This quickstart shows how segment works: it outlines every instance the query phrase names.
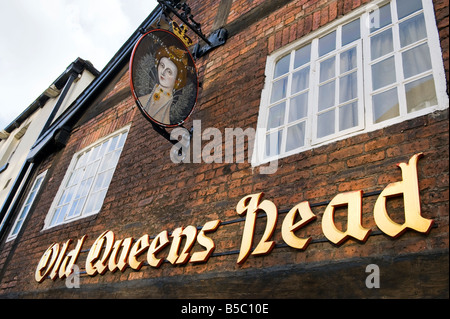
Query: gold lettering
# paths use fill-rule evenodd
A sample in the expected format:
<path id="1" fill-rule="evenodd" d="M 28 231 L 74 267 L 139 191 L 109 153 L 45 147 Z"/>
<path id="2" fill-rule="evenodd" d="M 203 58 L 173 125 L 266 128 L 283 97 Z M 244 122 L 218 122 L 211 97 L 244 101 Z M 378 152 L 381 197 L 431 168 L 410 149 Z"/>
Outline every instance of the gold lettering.
<path id="1" fill-rule="evenodd" d="M 197 231 L 196 227 L 190 225 L 185 228 L 182 233 L 186 238 L 186 242 L 182 251 L 176 262 L 176 264 L 184 264 L 188 261 L 190 256 L 189 252 L 193 246 L 197 235 Z"/>
<path id="2" fill-rule="evenodd" d="M 422 217 L 418 177 L 418 160 L 424 155 L 420 153 L 411 157 L 408 163 L 399 163 L 403 180 L 387 185 L 376 200 L 373 212 L 375 223 L 381 231 L 392 237 L 398 237 L 409 228 L 427 234 L 435 221 Z M 133 237 L 115 241 L 115 234 L 111 231 L 105 231 L 96 239 L 88 253 L 85 270 L 89 276 L 103 275 L 108 270 L 115 273 L 118 269 L 122 272 L 129 266 L 135 270 L 140 270 L 145 260 L 138 261 L 138 257 L 148 250 L 146 260 L 151 267 L 159 268 L 165 259 L 156 257 L 170 243 L 168 231 L 164 231 L 158 234 L 151 243 L 149 235 L 144 235 L 133 244 Z M 249 255 L 262 255 L 270 253 L 275 245 L 275 241 L 271 240 L 278 220 L 278 211 L 276 205 L 268 200 L 263 200 L 264 192 L 246 196 L 239 201 L 236 207 L 237 214 L 245 217 L 240 249 L 237 264 L 243 264 Z M 324 236 L 336 245 L 340 245 L 350 237 L 365 242 L 372 231 L 362 226 L 362 202 L 363 194 L 362 190 L 337 194 L 327 206 L 322 217 L 321 225 Z M 191 226 L 176 228 L 171 235 L 172 241 L 167 260 L 173 265 L 207 262 L 217 246 L 206 234 L 216 231 L 221 224 L 220 219 L 205 223 L 197 235 L 197 227 Z M 42 255 L 35 272 L 35 280 L 41 284 L 48 276 L 52 279 L 68 277 L 73 273 L 73 268 L 80 254 L 83 245 L 87 236 L 83 236 L 77 243 L 76 247 L 67 254 L 72 239 L 61 245 L 54 242 Z M 305 250 L 312 241 L 312 237 L 300 238 L 294 233 L 318 217 L 312 212 L 309 201 L 304 201 L 293 207 L 287 214 L 282 223 L 281 234 L 285 243 L 292 248 Z M 387 200 L 392 197 L 403 196 L 404 210 L 404 223 L 400 224 L 393 221 L 387 211 Z M 257 246 L 252 250 L 258 213 L 265 213 L 266 220 L 264 232 Z M 336 210 L 342 207 L 347 209 L 346 226 L 336 227 Z M 190 253 L 196 241 L 204 250 Z M 184 245 L 180 254 L 181 245 L 184 241 Z"/>
<path id="3" fill-rule="evenodd" d="M 169 244 L 168 232 L 167 231 L 163 231 L 156 236 L 151 243 L 147 254 L 147 260 L 150 266 L 154 267 L 155 268 L 159 268 L 163 262 L 163 258 L 156 258 L 156 254 L 160 252 L 163 249 Z"/>
<path id="4" fill-rule="evenodd" d="M 108 263 L 108 267 L 109 271 L 114 272 L 118 270 L 118 269 L 122 272 L 126 269 L 127 265 L 128 257 L 133 241 L 133 238 L 127 238 L 125 239 L 116 241 L 114 245 L 113 250 L 109 259 Z M 121 249 L 121 253 L 119 259 L 118 258 L 118 254 L 120 249 Z"/>
<path id="5" fill-rule="evenodd" d="M 195 242 L 196 234 L 197 236 L 197 231 L 196 227 L 192 226 L 185 227 L 187 228 L 180 227 L 174 230 L 172 234 L 173 239 L 172 243 L 167 260 L 173 264 L 183 264 L 187 262 L 189 258 L 189 252 Z M 181 254 L 179 256 L 178 253 L 181 243 L 181 236 L 186 236 L 186 243 Z"/>
<path id="6" fill-rule="evenodd" d="M 52 270 L 50 273 L 50 277 L 53 281 L 54 280 L 57 278 L 59 269 L 65 254 L 66 254 L 68 247 L 72 240 L 69 239 L 66 243 L 64 243 L 60 251 L 57 259 L 55 265 L 54 265 Z"/>
<path id="7" fill-rule="evenodd" d="M 418 160 L 423 156 L 423 152 L 415 155 L 409 160 L 409 163 L 402 163 L 398 164 L 402 173 L 402 181 L 389 184 L 382 192 L 379 196 L 374 207 L 374 219 L 379 229 L 391 237 L 398 237 L 408 228 L 415 230 L 422 233 L 428 233 L 435 221 L 421 217 L 421 209 L 417 170 L 417 166 Z M 403 198 L 405 218 L 405 222 L 401 225 L 395 222 L 390 218 L 386 208 L 386 202 L 389 197 L 399 196 L 403 194 Z"/>
<path id="8" fill-rule="evenodd" d="M 197 242 L 207 250 L 203 250 L 205 251 L 197 252 L 193 253 L 191 257 L 190 262 L 194 263 L 205 262 L 209 259 L 215 248 L 215 244 L 213 240 L 204 234 L 207 233 L 216 231 L 219 226 L 221 222 L 219 219 L 214 221 L 210 221 L 205 224 L 200 232 L 197 237 Z"/>
<path id="9" fill-rule="evenodd" d="M 256 220 L 257 214 L 260 211 L 265 211 L 267 218 L 267 222 L 264 234 L 260 242 L 252 253 L 252 255 L 261 255 L 270 253 L 275 245 L 275 241 L 269 241 L 275 229 L 278 216 L 277 208 L 274 203 L 268 200 L 260 201 L 264 194 L 260 193 L 247 196 L 240 200 L 236 208 L 237 213 L 240 215 L 247 215 L 244 227 L 244 231 L 242 239 L 241 247 L 237 263 L 241 264 L 248 258 L 252 246 Z"/>
<path id="10" fill-rule="evenodd" d="M 289 212 L 284 219 L 282 226 L 282 237 L 285 242 L 291 247 L 302 250 L 306 249 L 312 239 L 311 237 L 305 239 L 297 237 L 294 232 L 298 230 L 308 223 L 316 219 L 317 218 L 313 213 L 310 208 L 309 202 L 306 201 L 299 204 L 292 208 Z M 295 219 L 297 214 L 300 216 L 301 220 L 294 224 Z"/>
<path id="11" fill-rule="evenodd" d="M 175 264 L 175 263 L 178 258 L 178 253 L 179 247 L 181 243 L 181 234 L 183 230 L 183 227 L 179 227 L 173 231 L 171 237 L 173 237 L 173 239 L 171 247 L 168 255 L 167 260 L 173 264 Z"/>
<path id="12" fill-rule="evenodd" d="M 129 259 L 129 263 L 130 267 L 136 270 L 140 270 L 140 269 L 143 265 L 144 261 L 138 261 L 137 258 L 138 257 L 142 254 L 148 249 L 150 244 L 149 241 L 149 235 L 145 234 L 147 235 L 145 235 L 138 239 L 131 249 Z"/>
<path id="13" fill-rule="evenodd" d="M 48 276 L 54 265 L 57 259 L 59 252 L 59 244 L 57 243 L 53 243 L 45 252 L 41 258 L 38 264 L 35 274 L 35 280 L 40 283 L 44 281 L 46 277 L 47 276 Z"/>
<path id="14" fill-rule="evenodd" d="M 370 229 L 366 229 L 362 227 L 361 218 L 362 220 L 362 191 L 355 191 L 353 192 L 341 193 L 334 197 L 327 207 L 322 218 L 322 228 L 323 232 L 328 239 L 335 244 L 339 245 L 349 237 L 353 237 L 361 241 L 366 241 L 370 233 Z M 334 216 L 335 208 L 348 205 L 347 224 L 347 230 L 344 232 L 340 231 L 336 226 L 334 220 Z"/>
<path id="15" fill-rule="evenodd" d="M 88 235 L 86 235 L 79 239 L 75 248 L 67 254 L 60 266 L 59 269 L 59 278 L 69 277 L 72 273 L 73 271 L 73 267 L 77 260 L 81 250 L 83 244 L 87 236 Z"/>
<path id="16" fill-rule="evenodd" d="M 114 241 L 115 236 L 112 231 L 104 231 L 96 240 L 90 250 L 86 260 L 86 271 L 88 275 L 93 276 L 97 274 L 103 275 L 106 271 L 108 266 L 108 258 L 111 253 Z M 103 249 L 104 244 L 106 239 L 106 246 L 103 254 L 100 259 L 100 255 Z"/>

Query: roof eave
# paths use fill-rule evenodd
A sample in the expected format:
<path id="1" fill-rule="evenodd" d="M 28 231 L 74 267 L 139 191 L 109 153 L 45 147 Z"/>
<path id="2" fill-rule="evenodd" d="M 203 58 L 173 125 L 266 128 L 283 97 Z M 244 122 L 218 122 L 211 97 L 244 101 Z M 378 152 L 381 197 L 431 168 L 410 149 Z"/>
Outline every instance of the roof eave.
<path id="1" fill-rule="evenodd" d="M 76 122 L 78 118 L 85 110 L 89 104 L 103 88 L 107 85 L 109 80 L 117 74 L 129 60 L 134 46 L 137 41 L 142 35 L 142 31 L 150 27 L 157 19 L 161 12 L 161 7 L 157 6 L 118 51 L 99 74 L 77 98 L 69 107 L 66 112 L 53 122 L 52 124 L 36 142 L 32 148 L 27 159 L 30 162 L 34 162 L 42 150 L 53 141 L 54 137 L 62 130 L 67 130 L 67 127 L 72 127 Z"/>

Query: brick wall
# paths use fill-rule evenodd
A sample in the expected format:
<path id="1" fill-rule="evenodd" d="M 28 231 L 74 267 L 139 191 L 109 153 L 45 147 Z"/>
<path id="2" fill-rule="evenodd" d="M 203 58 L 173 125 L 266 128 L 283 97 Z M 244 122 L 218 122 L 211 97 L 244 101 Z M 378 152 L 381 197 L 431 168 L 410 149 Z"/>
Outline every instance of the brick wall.
<path id="1" fill-rule="evenodd" d="M 448 231 L 449 189 L 448 110 L 437 112 L 369 133 L 359 135 L 279 160 L 276 175 L 262 175 L 248 163 L 175 164 L 170 161 L 169 153 L 171 145 L 154 131 L 151 125 L 136 108 L 131 95 L 122 95 L 128 86 L 129 73 L 125 72 L 119 76 L 90 108 L 105 110 L 84 117 L 73 130 L 68 145 L 41 165 L 40 172 L 50 167 L 45 187 L 27 224 L 20 241 L 16 243 L 0 283 L 0 293 L 9 296 L 152 297 L 403 297 L 448 296 Z M 223 133 L 226 128 L 256 128 L 267 55 L 295 40 L 337 19 L 368 1 L 293 1 L 271 13 L 262 13 L 260 19 L 230 37 L 226 43 L 197 61 L 201 87 L 197 107 L 185 127 L 192 127 L 192 120 L 201 120 L 202 127 L 216 127 Z M 171 232 L 178 227 L 199 226 L 216 219 L 232 223 L 221 225 L 217 231 L 209 235 L 216 245 L 215 253 L 207 263 L 174 266 L 166 262 L 158 270 L 146 265 L 139 272 L 129 268 L 124 271 L 91 277 L 85 274 L 81 276 L 81 289 L 67 290 L 63 280 L 46 280 L 40 284 L 34 281 L 34 272 L 41 256 L 52 242 L 62 243 L 69 239 L 75 241 L 88 234 L 78 263 L 83 267 L 87 252 L 96 238 L 105 230 L 112 230 L 118 239 L 129 237 L 137 239 L 146 234 L 154 236 L 165 230 Z M 100 214 L 42 232 L 43 222 L 74 153 L 129 123 L 131 129 Z M 236 212 L 236 205 L 244 196 L 264 191 L 265 198 L 276 204 L 280 213 L 273 239 L 282 245 L 281 226 L 286 211 L 302 201 L 309 201 L 318 219 L 296 233 L 299 237 L 311 236 L 313 240 L 305 252 L 280 245 L 265 257 L 251 256 L 241 265 L 237 264 L 244 224 Z M 435 226 L 427 236 L 410 230 L 397 239 L 391 239 L 378 230 L 373 218 L 373 207 L 378 193 L 389 184 L 401 180 L 401 170 L 395 165 L 420 152 L 425 153 L 418 165 L 419 183 L 423 217 L 435 220 Z M 363 226 L 373 231 L 366 244 L 351 239 L 338 246 L 325 239 L 321 227 L 321 219 L 327 203 L 339 193 L 359 190 L 375 194 L 363 198 Z M 448 84 L 448 1 L 434 0 L 435 8 Z M 193 3 L 193 11 L 207 32 L 214 22 L 219 0 Z M 367 290 L 364 284 L 366 265 L 374 262 L 384 269 L 385 290 Z M 249 14 L 265 1 L 232 1 L 227 23 L 237 22 L 240 14 Z M 401 223 L 403 213 L 402 200 L 391 199 L 388 204 L 394 220 Z M 254 242 L 258 242 L 264 233 L 265 217 L 257 220 Z M 346 211 L 342 209 L 335 212 L 339 227 L 345 228 Z M 4 261 L 13 242 L 3 246 L 2 257 Z M 197 242 L 191 252 L 201 251 L 202 247 Z M 159 255 L 167 257 L 168 246 Z"/>

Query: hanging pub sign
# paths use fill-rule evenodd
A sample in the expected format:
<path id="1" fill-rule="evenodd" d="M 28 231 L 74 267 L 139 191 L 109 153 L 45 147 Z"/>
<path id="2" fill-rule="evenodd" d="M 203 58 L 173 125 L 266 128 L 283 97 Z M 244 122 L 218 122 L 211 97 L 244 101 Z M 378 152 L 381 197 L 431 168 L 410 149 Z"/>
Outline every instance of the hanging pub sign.
<path id="1" fill-rule="evenodd" d="M 192 112 L 196 103 L 198 91 L 198 79 L 195 64 L 192 56 L 183 41 L 173 33 L 163 29 L 156 29 L 148 32 L 139 39 L 134 48 L 130 63 L 130 84 L 132 93 L 139 108 L 146 118 L 160 126 L 167 127 L 175 127 L 183 124 Z"/>

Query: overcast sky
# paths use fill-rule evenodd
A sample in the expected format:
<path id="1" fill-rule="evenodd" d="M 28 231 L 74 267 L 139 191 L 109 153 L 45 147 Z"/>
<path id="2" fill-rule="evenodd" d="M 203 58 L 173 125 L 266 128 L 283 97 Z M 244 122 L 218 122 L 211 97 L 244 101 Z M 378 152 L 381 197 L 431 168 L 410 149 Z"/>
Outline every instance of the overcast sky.
<path id="1" fill-rule="evenodd" d="M 77 57 L 91 61 L 100 72 L 125 42 L 157 5 L 157 0 L 0 0 L 0 130 L 4 129 L 53 83 Z"/>

